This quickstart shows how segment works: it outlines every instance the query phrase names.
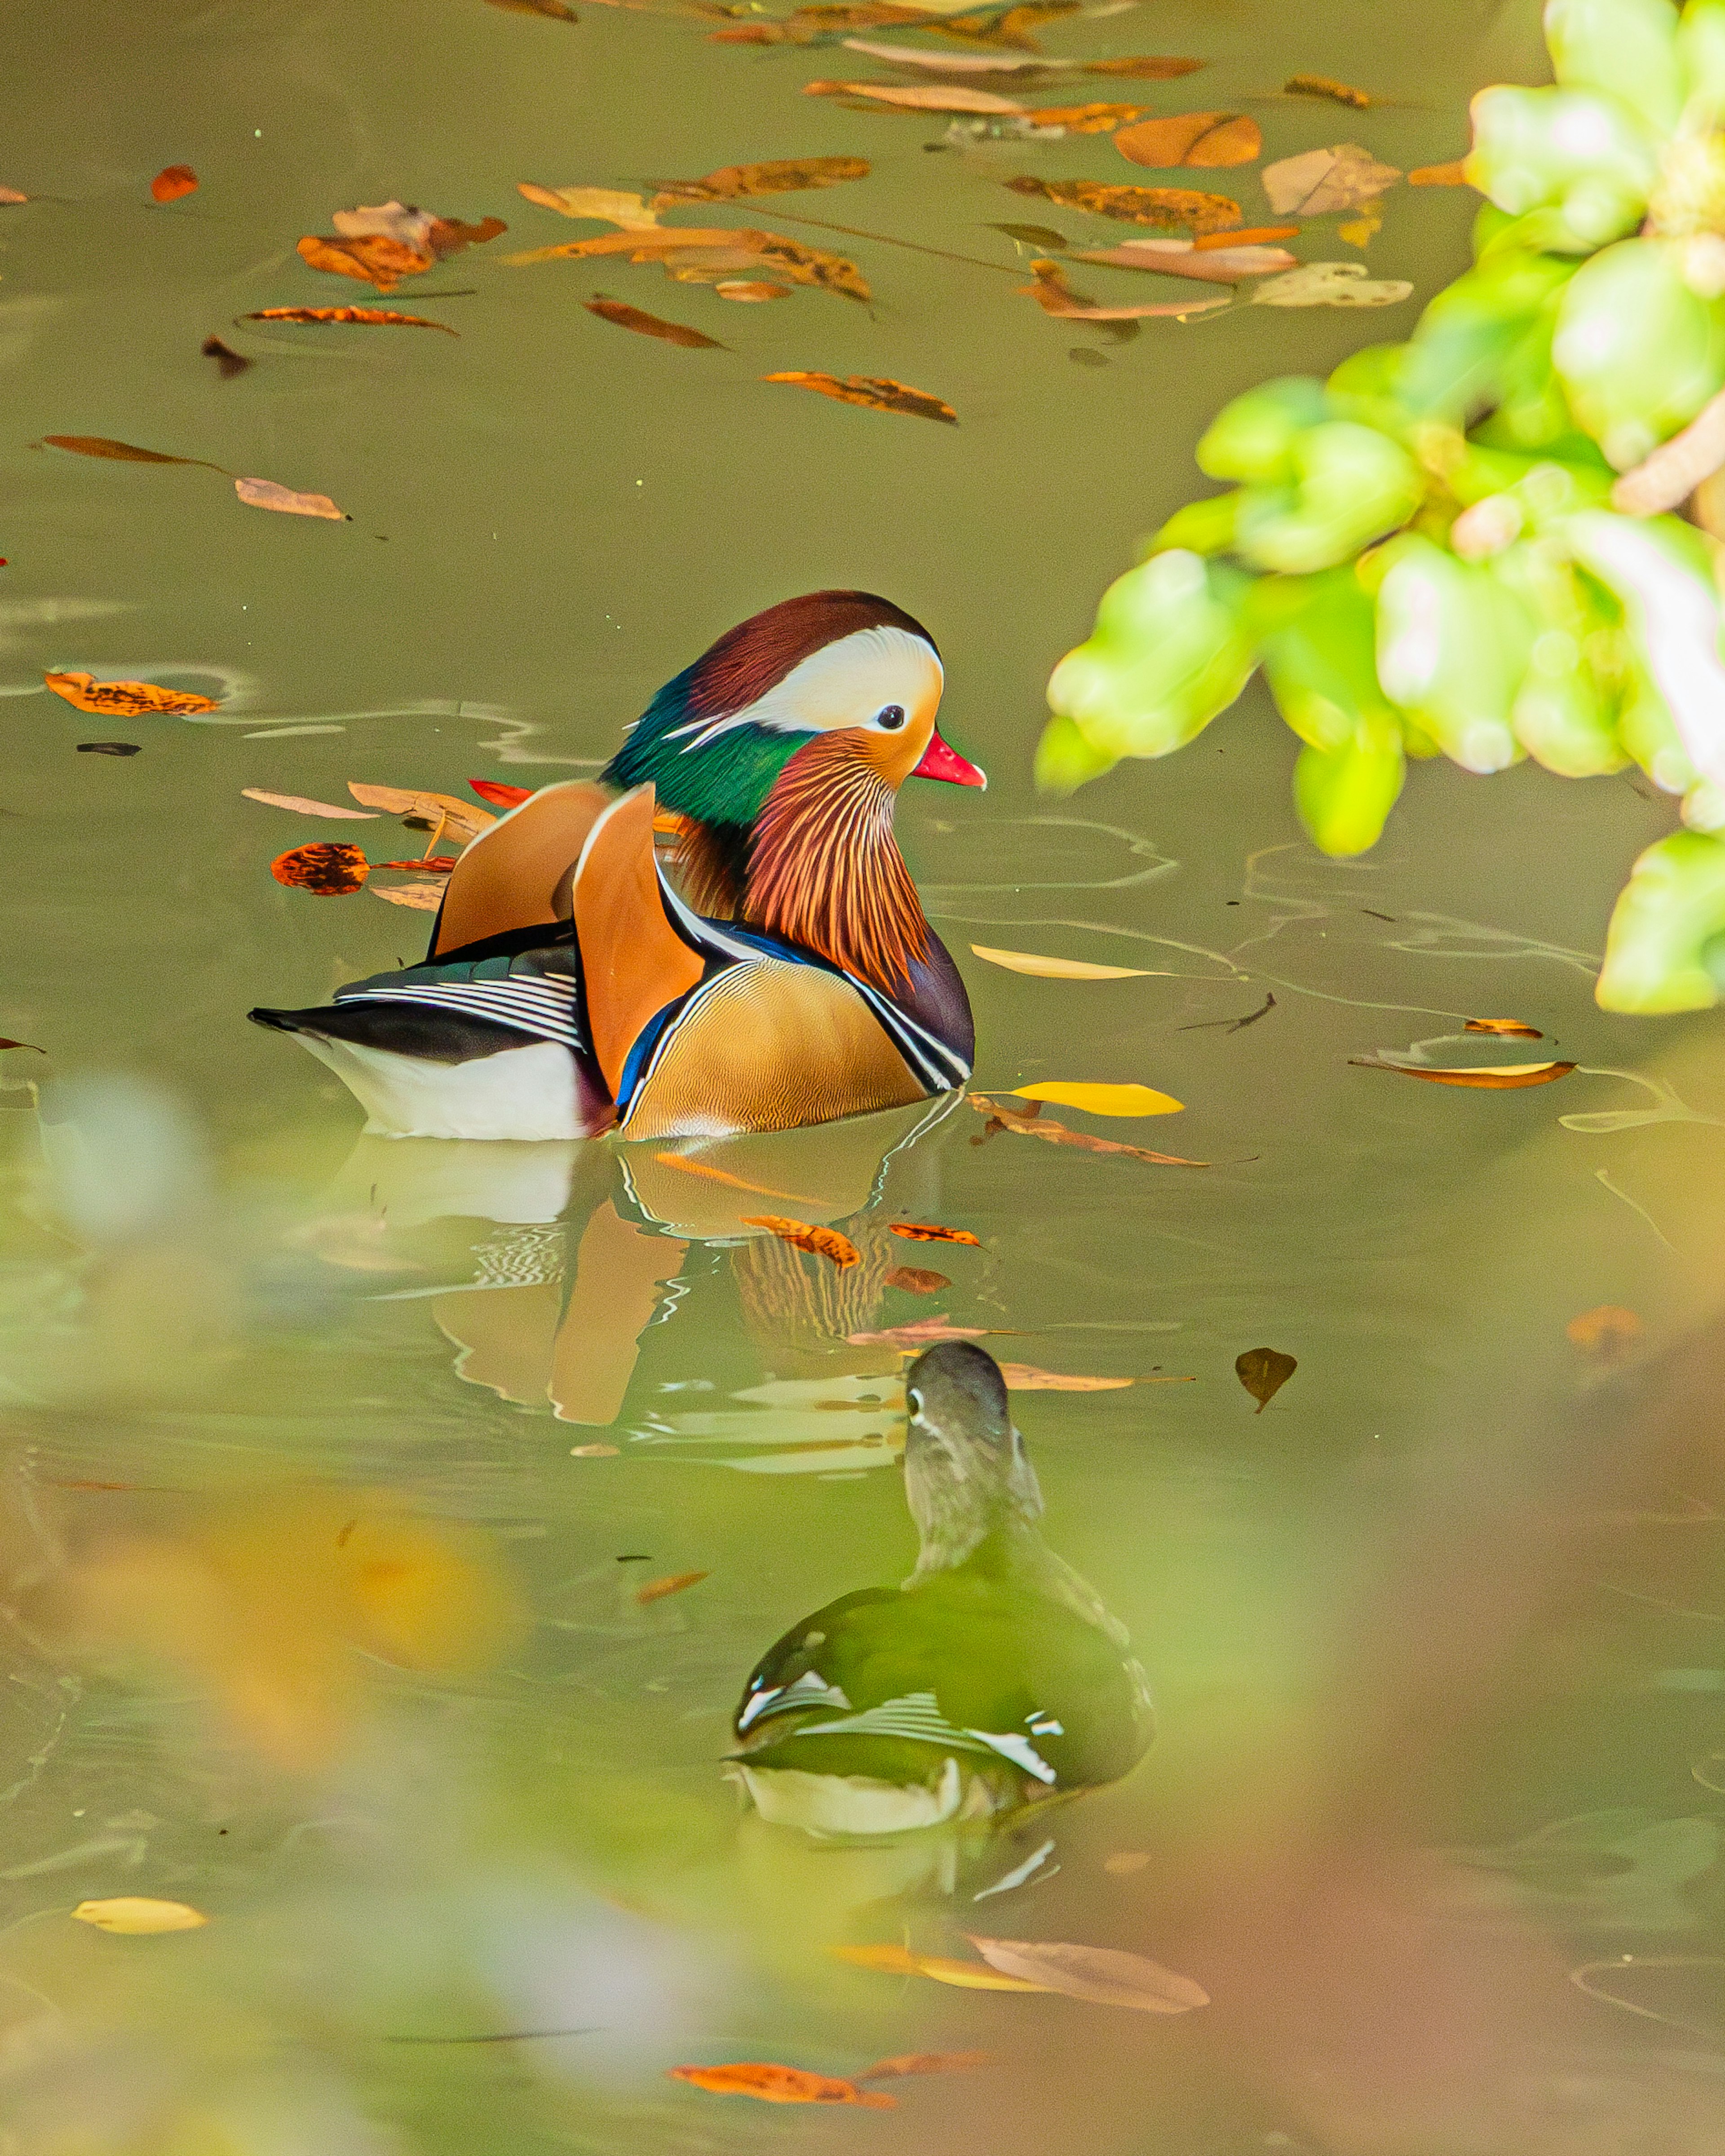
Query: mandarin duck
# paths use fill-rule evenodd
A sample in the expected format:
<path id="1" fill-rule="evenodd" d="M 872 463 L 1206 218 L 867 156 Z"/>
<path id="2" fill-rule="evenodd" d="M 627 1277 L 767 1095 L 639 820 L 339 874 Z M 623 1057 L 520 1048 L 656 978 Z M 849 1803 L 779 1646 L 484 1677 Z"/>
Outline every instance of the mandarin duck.
<path id="1" fill-rule="evenodd" d="M 348 984 L 321 1009 L 253 1010 L 254 1021 L 294 1034 L 344 1081 L 368 1112 L 367 1131 L 397 1137 L 538 1140 L 616 1132 L 624 1139 L 707 1137 L 798 1127 L 925 1099 L 961 1085 L 970 1073 L 974 1029 L 962 978 L 925 916 L 891 829 L 897 788 L 911 775 L 980 787 L 987 782 L 936 730 L 942 665 L 927 630 L 889 601 L 863 593 L 829 590 L 783 602 L 732 629 L 656 695 L 601 777 L 545 786 L 480 834 L 450 873 L 424 964 Z M 655 850 L 655 823 L 679 833 L 668 878 Z"/>
<path id="2" fill-rule="evenodd" d="M 1001 1815 L 1125 1775 L 1149 1747 L 1154 1719 L 1143 1671 L 1131 1656 L 1127 1634 L 1086 1583 L 1045 1546 L 1036 1527 L 1044 1503 L 993 1358 L 968 1342 L 944 1342 L 924 1352 L 906 1373 L 906 1491 L 921 1544 L 916 1568 L 900 1588 L 871 1588 L 843 1596 L 796 1625 L 767 1652 L 749 1677 L 732 1724 L 738 1747 L 728 1766 L 763 1818 L 821 1836 L 891 1834 Z"/>

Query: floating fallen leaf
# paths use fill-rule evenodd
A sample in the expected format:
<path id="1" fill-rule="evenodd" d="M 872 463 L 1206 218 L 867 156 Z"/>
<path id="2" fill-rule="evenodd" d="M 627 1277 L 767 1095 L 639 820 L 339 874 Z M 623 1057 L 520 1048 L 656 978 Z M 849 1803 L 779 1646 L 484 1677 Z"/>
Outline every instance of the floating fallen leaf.
<path id="1" fill-rule="evenodd" d="M 945 1958 L 916 1954 L 899 1945 L 838 1946 L 830 1950 L 836 1957 L 860 1967 L 886 1974 L 924 1975 L 960 1988 L 1002 1991 L 1046 1992 L 1052 1987 L 1004 1974 L 984 1965 Z"/>
<path id="2" fill-rule="evenodd" d="M 990 115 L 1023 115 L 1027 109 L 1019 102 L 965 85 L 896 85 L 876 83 L 824 81 L 805 84 L 803 95 L 854 97 L 891 107 L 909 110 Z"/>
<path id="3" fill-rule="evenodd" d="M 873 295 L 856 265 L 848 259 L 763 230 L 692 228 L 644 232 L 619 232 L 504 258 L 507 264 L 517 266 L 556 259 L 622 254 L 636 263 L 659 261 L 672 272 L 710 263 L 722 275 L 743 267 L 770 269 L 801 284 L 829 290 L 867 304 Z"/>
<path id="4" fill-rule="evenodd" d="M 530 182 L 517 183 L 517 192 L 529 202 L 555 211 L 566 217 L 608 222 L 626 229 L 650 229 L 659 227 L 656 210 L 648 206 L 639 192 L 593 187 L 549 188 Z"/>
<path id="5" fill-rule="evenodd" d="M 763 381 L 803 387 L 834 399 L 880 412 L 923 417 L 948 424 L 957 424 L 956 411 L 942 399 L 890 378 L 855 376 L 842 379 L 823 372 L 792 371 L 773 373 L 762 377 Z"/>
<path id="6" fill-rule="evenodd" d="M 1388 1061 L 1379 1058 L 1349 1059 L 1351 1065 L 1391 1071 L 1431 1082 L 1456 1086 L 1494 1090 L 1517 1089 L 1547 1084 L 1570 1074 L 1577 1066 L 1570 1060 L 1491 1066 L 1430 1067 Z"/>
<path id="7" fill-rule="evenodd" d="M 594 1443 L 570 1448 L 570 1457 L 619 1457 L 619 1448 L 615 1445 L 603 1443 Z"/>
<path id="8" fill-rule="evenodd" d="M 1263 167 L 1260 177 L 1273 212 L 1311 217 L 1358 208 L 1401 178 L 1401 170 L 1380 162 L 1360 145 L 1343 143 L 1274 162 Z"/>
<path id="9" fill-rule="evenodd" d="M 1185 189 L 1147 188 L 1080 180 L 1045 182 L 1028 175 L 1015 177 L 1004 183 L 1017 192 L 1040 196 L 1064 205 L 1112 218 L 1166 230 L 1189 229 L 1198 237 L 1240 224 L 1241 214 L 1239 204 L 1229 198 Z"/>
<path id="10" fill-rule="evenodd" d="M 218 337 L 212 336 L 205 340 L 200 349 L 202 355 L 216 359 L 222 378 L 230 379 L 248 370 L 254 363 L 250 359 L 234 351 Z"/>
<path id="11" fill-rule="evenodd" d="M 152 683 L 126 680 L 99 681 L 88 673 L 45 673 L 44 685 L 80 710 L 91 713 L 131 716 L 154 714 L 187 715 L 213 711 L 219 707 L 217 701 L 190 692 L 163 689 Z"/>
<path id="12" fill-rule="evenodd" d="M 108 438 L 66 435 L 49 435 L 44 438 L 45 444 L 87 456 L 157 465 L 193 465 L 226 473 L 222 467 L 203 459 L 163 454 Z"/>
<path id="13" fill-rule="evenodd" d="M 187 165 L 177 164 L 162 169 L 152 180 L 150 187 L 151 197 L 159 204 L 167 204 L 189 195 L 198 188 L 199 182 L 194 170 Z"/>
<path id="14" fill-rule="evenodd" d="M 1622 1306 L 1601 1305 L 1570 1320 L 1564 1328 L 1566 1338 L 1584 1353 L 1605 1363 L 1618 1362 L 1640 1340 L 1645 1332 L 1642 1322 L 1635 1312 Z"/>
<path id="15" fill-rule="evenodd" d="M 792 297 L 791 287 L 773 282 L 725 279 L 719 281 L 714 288 L 718 296 L 726 300 L 741 303 L 758 303 Z"/>
<path id="16" fill-rule="evenodd" d="M 138 1897 L 121 1897 L 83 1902 L 71 1912 L 74 1919 L 114 1934 L 146 1935 L 187 1930 L 206 1926 L 209 1919 L 194 1907 L 179 1902 Z"/>
<path id="17" fill-rule="evenodd" d="M 858 2082 L 880 2078 L 907 2076 L 974 2070 L 991 2063 L 992 2055 L 981 2051 L 944 2053 L 916 2053 L 886 2057 L 854 2077 Z"/>
<path id="18" fill-rule="evenodd" d="M 1145 238 L 1106 249 L 1076 249 L 1076 259 L 1112 266 L 1231 285 L 1249 279 L 1296 268 L 1296 258 L 1281 248 L 1260 245 L 1215 246 L 1212 242 L 1191 242 L 1183 239 Z M 1190 303 L 1182 311 L 1193 311 Z"/>
<path id="19" fill-rule="evenodd" d="M 1059 318 L 1091 321 L 1123 321 L 1152 317 L 1182 316 L 1231 304 L 1226 296 L 1159 302 L 1148 302 L 1115 307 L 1101 306 L 1086 300 L 1070 289 L 1062 266 L 1050 260 L 1039 259 L 1031 264 L 1034 282 L 1031 286 L 1018 288 L 1023 295 L 1034 297 L 1045 312 Z"/>
<path id="20" fill-rule="evenodd" d="M 421 252 L 388 235 L 377 234 L 345 239 L 309 234 L 298 240 L 296 250 L 310 268 L 371 283 L 382 291 L 391 290 L 405 276 L 417 275 L 434 266 L 436 258 L 429 252 Z"/>
<path id="21" fill-rule="evenodd" d="M 1373 101 L 1367 93 L 1340 81 L 1318 74 L 1301 74 L 1291 77 L 1284 85 L 1284 94 L 1326 99 L 1362 110 L 1369 108 Z"/>
<path id="22" fill-rule="evenodd" d="M 728 349 L 717 341 L 690 326 L 664 319 L 599 293 L 582 303 L 588 311 L 615 326 L 689 348 Z"/>
<path id="23" fill-rule="evenodd" d="M 1130 1876 L 1147 1867 L 1152 1860 L 1147 1852 L 1124 1851 L 1113 1854 L 1104 1860 L 1103 1869 L 1109 1874 L 1118 1876 Z"/>
<path id="24" fill-rule="evenodd" d="M 459 333 L 449 326 L 413 315 L 384 310 L 351 307 L 279 307 L 257 311 L 241 318 L 246 320 L 285 321 L 300 325 L 334 324 L 373 326 L 422 326 L 457 336 Z"/>
<path id="25" fill-rule="evenodd" d="M 877 2108 L 895 2107 L 896 2099 L 881 2093 L 860 2089 L 852 2082 L 775 2064 L 759 2062 L 742 2062 L 709 2067 L 679 2066 L 667 2070 L 669 2076 L 711 2092 L 743 2095 L 773 2103 L 850 2104 Z"/>
<path id="26" fill-rule="evenodd" d="M 0 187 L 0 207 L 22 205 L 30 199 L 26 194 L 8 187 Z"/>
<path id="27" fill-rule="evenodd" d="M 578 14 L 562 0 L 487 0 L 489 4 L 504 10 L 571 23 L 579 23 Z"/>
<path id="28" fill-rule="evenodd" d="M 388 238 L 417 254 L 432 256 L 430 234 L 437 220 L 434 213 L 393 198 L 388 203 L 336 212 L 331 220 L 337 234 L 345 239 Z"/>
<path id="29" fill-rule="evenodd" d="M 425 881 L 395 886 L 389 886 L 373 883 L 371 886 L 372 895 L 390 903 L 415 910 L 435 912 L 442 902 L 444 893 L 441 884 Z"/>
<path id="30" fill-rule="evenodd" d="M 1195 251 L 1202 251 L 1240 249 L 1278 241 L 1297 235 L 1301 228 L 1298 224 L 1289 224 L 1233 229 L 1200 236 L 1192 242 Z"/>
<path id="31" fill-rule="evenodd" d="M 1071 134 L 1101 134 L 1126 126 L 1142 115 L 1143 106 L 1104 103 L 1091 103 L 1059 107 L 1035 108 L 1028 116 L 1038 127 L 1060 126 Z"/>
<path id="32" fill-rule="evenodd" d="M 1114 135 L 1114 145 L 1128 161 L 1143 167 L 1163 168 L 1182 166 L 1210 168 L 1235 167 L 1255 162 L 1262 152 L 1262 136 L 1257 124 L 1248 116 L 1216 112 L 1203 112 L 1157 117 L 1121 130 Z"/>
<path id="33" fill-rule="evenodd" d="M 467 782 L 470 788 L 484 799 L 505 808 L 512 808 L 531 798 L 533 789 L 503 783 L 470 778 Z"/>
<path id="34" fill-rule="evenodd" d="M 935 1294 L 951 1287 L 952 1282 L 949 1277 L 932 1270 L 895 1265 L 884 1276 L 885 1285 L 918 1295 Z"/>
<path id="35" fill-rule="evenodd" d="M 420 819 L 445 835 L 470 843 L 497 821 L 491 814 L 458 798 L 425 790 L 398 788 L 349 781 L 348 791 L 362 806 L 402 816 Z"/>
<path id="36" fill-rule="evenodd" d="M 279 883 L 319 896 L 349 895 L 362 887 L 369 870 L 369 864 L 359 846 L 344 843 L 316 842 L 288 850 L 271 862 L 271 874 Z"/>
<path id="37" fill-rule="evenodd" d="M 47 1054 L 44 1050 L 33 1044 L 13 1039 L 0 1039 L 0 1052 L 14 1049 L 23 1048 L 39 1054 Z"/>
<path id="38" fill-rule="evenodd" d="M 1001 9 L 991 6 L 942 15 L 938 26 L 942 34 L 964 38 L 980 44 L 1003 46 L 1035 54 L 1040 49 L 1026 33 L 1040 23 L 1077 13 L 1081 0 L 1020 0 L 1020 3 Z"/>
<path id="39" fill-rule="evenodd" d="M 799 160 L 783 160 L 721 167 L 696 180 L 662 182 L 653 204 L 654 209 L 680 201 L 703 203 L 732 201 L 760 195 L 827 187 L 867 177 L 871 169 L 869 161 L 856 157 L 830 157 Z"/>
<path id="40" fill-rule="evenodd" d="M 1034 224 L 1012 223 L 996 223 L 991 228 L 1006 234 L 1017 242 L 1045 250 L 1051 249 L 1056 251 L 1064 250 L 1069 244 L 1062 234 L 1050 228 Z"/>
<path id="41" fill-rule="evenodd" d="M 116 742 L 77 743 L 75 751 L 81 753 L 94 753 L 117 757 L 129 757 L 141 752 L 140 745 Z"/>
<path id="42" fill-rule="evenodd" d="M 1348 244 L 1363 249 L 1383 227 L 1382 197 L 1373 198 L 1364 205 L 1358 218 L 1339 224 L 1336 228 L 1337 237 Z"/>
<path id="43" fill-rule="evenodd" d="M 1081 2000 L 1166 2014 L 1180 2013 L 1209 2004 L 1209 1994 L 1196 1983 L 1146 1958 L 1120 1950 L 1071 1944 L 1002 1940 L 968 1935 L 990 1966 Z"/>
<path id="44" fill-rule="evenodd" d="M 1413 169 L 1407 173 L 1409 185 L 1419 187 L 1464 187 L 1470 184 L 1466 176 L 1464 160 L 1457 160 Z"/>
<path id="45" fill-rule="evenodd" d="M 980 1240 L 973 1233 L 931 1224 L 897 1221 L 890 1224 L 890 1233 L 906 1240 L 936 1242 L 981 1247 Z"/>
<path id="46" fill-rule="evenodd" d="M 1368 280 L 1362 263 L 1311 263 L 1289 273 L 1269 279 L 1250 295 L 1253 303 L 1283 307 L 1317 306 L 1368 307 L 1394 305 L 1411 296 L 1413 284 L 1405 280 Z"/>
<path id="47" fill-rule="evenodd" d="M 1522 1021 L 1497 1019 L 1490 1019 L 1470 1018 L 1465 1022 L 1464 1032 L 1537 1040 L 1543 1037 L 1541 1032 Z"/>
<path id="48" fill-rule="evenodd" d="M 378 820 L 375 812 L 323 803 L 306 797 L 278 794 L 251 788 L 241 789 L 243 797 L 299 814 L 343 820 Z"/>
<path id="49" fill-rule="evenodd" d="M 329 497 L 321 494 L 295 491 L 270 480 L 253 477 L 239 477 L 234 480 L 235 492 L 241 502 L 263 509 L 331 521 L 351 521 Z"/>
<path id="50" fill-rule="evenodd" d="M 764 1229 L 782 1240 L 810 1254 L 825 1257 L 843 1271 L 860 1263 L 860 1254 L 853 1243 L 838 1230 L 781 1216 L 742 1216 L 743 1224 Z"/>
<path id="51" fill-rule="evenodd" d="M 856 1346 L 886 1346 L 907 1351 L 949 1340 L 973 1340 L 999 1332 L 1000 1328 L 953 1326 L 944 1315 L 878 1331 L 851 1333 L 845 1336 L 847 1344 Z"/>
<path id="52" fill-rule="evenodd" d="M 1197 1168 L 1209 1168 L 1214 1163 L 1168 1155 L 1073 1131 L 1056 1120 L 1034 1112 L 1018 1114 L 982 1095 L 968 1096 L 969 1106 L 989 1119 L 981 1138 L 972 1140 L 973 1144 L 983 1142 L 999 1129 L 1057 1144 L 1097 1153 L 1136 1158 L 1152 1164 L 1178 1165 Z"/>
<path id="53" fill-rule="evenodd" d="M 1235 1372 L 1243 1387 L 1259 1404 L 1255 1412 L 1260 1414 L 1297 1368 L 1296 1358 L 1267 1347 L 1243 1352 L 1235 1360 Z"/>
<path id="54" fill-rule="evenodd" d="M 1202 59 L 1155 56 L 1134 55 L 1083 64 L 1085 72 L 1091 74 L 1119 76 L 1150 80 L 1172 80 L 1199 70 L 1209 64 Z"/>
<path id="55" fill-rule="evenodd" d="M 969 946 L 973 954 L 1004 969 L 1034 977 L 1070 980 L 1099 980 L 1149 977 L 1147 969 L 1125 968 L 973 945 Z"/>
<path id="56" fill-rule="evenodd" d="M 1081 1392 L 1107 1391 L 1130 1388 L 1136 1381 L 1131 1377 L 1104 1377 L 1071 1375 L 1047 1371 L 1033 1365 L 1004 1362 L 999 1366 L 1008 1390 L 1049 1390 Z"/>
<path id="57" fill-rule="evenodd" d="M 1072 1081 L 1039 1081 L 1014 1090 L 1014 1097 L 1073 1107 L 1097 1116 L 1139 1117 L 1183 1111 L 1183 1105 L 1166 1094 L 1138 1084 L 1104 1084 Z"/>
<path id="58" fill-rule="evenodd" d="M 665 1576 L 648 1581 L 635 1591 L 634 1600 L 642 1607 L 685 1590 L 711 1576 L 707 1571 L 694 1571 L 679 1574 Z"/>

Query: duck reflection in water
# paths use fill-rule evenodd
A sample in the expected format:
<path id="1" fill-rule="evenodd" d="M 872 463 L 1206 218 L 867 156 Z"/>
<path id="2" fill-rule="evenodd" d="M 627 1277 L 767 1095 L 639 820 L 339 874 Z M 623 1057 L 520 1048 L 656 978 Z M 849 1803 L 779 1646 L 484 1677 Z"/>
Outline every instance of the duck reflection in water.
<path id="1" fill-rule="evenodd" d="M 763 1656 L 747 1681 L 733 1725 L 739 1748 L 729 1768 L 764 1819 L 824 1837 L 894 1835 L 957 1821 L 997 1819 L 1123 1776 L 1146 1752 L 1154 1729 L 1145 1674 L 1130 1653 L 1127 1635 L 1091 1588 L 1044 1543 L 1038 1526 L 1044 1503 L 993 1358 L 970 1343 L 945 1342 L 922 1353 L 907 1373 L 906 1495 L 921 1544 L 916 1569 L 900 1588 L 869 1588 L 840 1597 L 795 1625 Z"/>

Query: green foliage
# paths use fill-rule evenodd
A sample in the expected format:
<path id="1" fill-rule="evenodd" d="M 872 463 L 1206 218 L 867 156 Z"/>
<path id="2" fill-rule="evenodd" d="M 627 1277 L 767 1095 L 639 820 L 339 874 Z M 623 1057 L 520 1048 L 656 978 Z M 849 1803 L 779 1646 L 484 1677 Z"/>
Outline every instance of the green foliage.
<path id="1" fill-rule="evenodd" d="M 1443 754 L 1471 773 L 1490 773 L 1529 757 L 1573 778 L 1640 767 L 1663 791 L 1681 796 L 1688 827 L 1642 856 L 1616 908 L 1598 1000 L 1609 1009 L 1664 1013 L 1711 1006 L 1725 987 L 1725 662 L 1721 658 L 1721 548 L 1678 516 L 1650 513 L 1649 478 L 1625 480 L 1668 440 L 1697 422 L 1675 495 L 1665 487 L 1661 512 L 1718 465 L 1725 445 L 1725 0 L 1548 0 L 1546 29 L 1558 85 L 1540 90 L 1497 85 L 1475 99 L 1468 179 L 1487 199 L 1475 224 L 1473 266 L 1430 304 L 1411 339 L 1365 348 L 1327 381 L 1291 377 L 1246 393 L 1219 413 L 1197 447 L 1199 469 L 1234 488 L 1178 510 L 1150 542 L 1148 558 L 1108 588 L 1091 638 L 1059 663 L 1049 684 L 1053 715 L 1037 757 L 1043 787 L 1062 793 L 1104 773 L 1121 757 L 1158 757 L 1184 745 L 1233 701 L 1260 665 L 1278 709 L 1303 744 L 1294 773 L 1297 813 L 1316 844 L 1334 855 L 1361 852 L 1376 841 L 1403 784 L 1406 757 Z"/>

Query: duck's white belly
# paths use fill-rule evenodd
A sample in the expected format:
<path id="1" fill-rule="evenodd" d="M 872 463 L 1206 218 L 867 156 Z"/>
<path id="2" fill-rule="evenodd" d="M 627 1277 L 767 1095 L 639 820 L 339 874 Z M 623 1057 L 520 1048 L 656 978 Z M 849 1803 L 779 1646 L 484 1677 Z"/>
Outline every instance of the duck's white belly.
<path id="1" fill-rule="evenodd" d="M 585 1134 L 580 1115 L 575 1059 L 561 1043 L 541 1041 L 453 1065 L 400 1055 L 367 1045 L 301 1032 L 295 1037 L 345 1083 L 367 1112 L 367 1134 L 399 1137 L 531 1141 L 573 1139 Z"/>

